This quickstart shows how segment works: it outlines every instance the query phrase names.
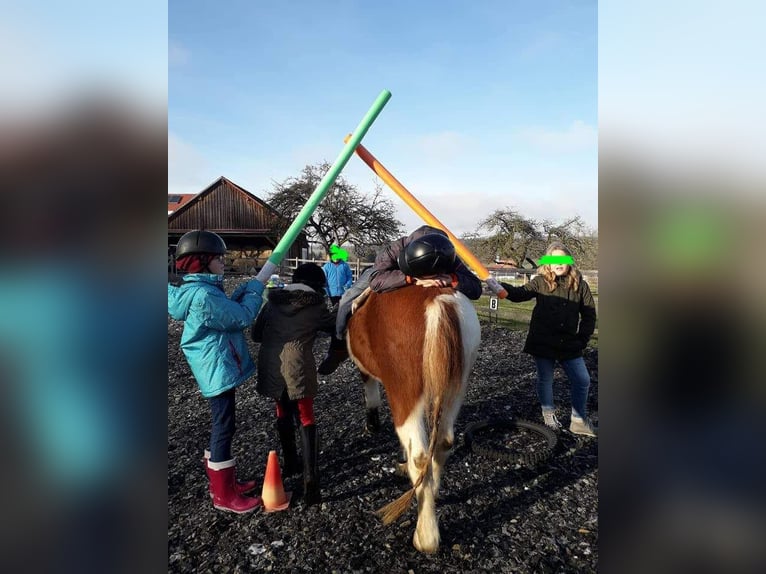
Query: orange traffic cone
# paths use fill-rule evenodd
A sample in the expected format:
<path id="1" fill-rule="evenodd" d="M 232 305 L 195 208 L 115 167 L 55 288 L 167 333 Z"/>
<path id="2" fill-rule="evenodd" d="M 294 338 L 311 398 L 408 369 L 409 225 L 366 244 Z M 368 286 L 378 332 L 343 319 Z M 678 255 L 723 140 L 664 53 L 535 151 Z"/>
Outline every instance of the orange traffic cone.
<path id="1" fill-rule="evenodd" d="M 279 463 L 276 450 L 272 450 L 269 454 L 267 464 L 261 496 L 265 512 L 273 512 L 286 509 L 289 505 L 292 492 L 285 492 L 282 480 Z"/>

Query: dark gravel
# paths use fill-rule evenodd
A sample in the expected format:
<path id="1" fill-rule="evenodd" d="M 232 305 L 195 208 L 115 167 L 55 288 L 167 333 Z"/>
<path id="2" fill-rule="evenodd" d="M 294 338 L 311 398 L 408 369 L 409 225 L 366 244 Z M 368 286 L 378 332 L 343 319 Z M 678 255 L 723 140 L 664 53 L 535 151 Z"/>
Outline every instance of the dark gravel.
<path id="1" fill-rule="evenodd" d="M 465 446 L 460 433 L 471 422 L 496 417 L 513 416 L 537 422 L 541 418 L 534 387 L 535 367 L 530 357 L 521 352 L 525 334 L 483 324 L 482 345 L 456 427 L 457 445 L 444 473 L 437 511 L 440 520 L 441 546 L 436 555 L 421 555 L 411 544 L 416 518 L 415 504 L 394 524 L 384 527 L 373 511 L 400 496 L 409 482 L 393 473 L 398 443 L 386 404 L 381 411 L 382 432 L 371 437 L 363 432 L 365 413 L 359 376 L 349 360 L 322 382 L 315 404 L 321 443 L 320 463 L 324 501 L 320 506 L 304 507 L 300 499 L 301 477 L 285 478 L 285 488 L 295 493 L 289 510 L 266 515 L 260 510 L 244 516 L 213 510 L 207 491 L 207 482 L 200 460 L 209 438 L 209 412 L 178 346 L 183 324 L 168 318 L 168 551 L 170 572 L 517 572 L 596 572 L 598 557 L 597 487 L 598 479 L 597 440 L 575 438 L 564 430 L 550 460 L 532 468 L 508 464 L 473 454 Z M 252 379 L 237 390 L 238 428 L 234 443 L 240 476 L 262 480 L 269 450 L 278 449 L 273 402 L 257 395 Z M 589 350 L 585 358 L 593 379 L 588 408 L 597 423 L 598 386 L 597 351 Z M 568 424 L 568 385 L 563 372 L 557 369 L 554 393 L 563 423 Z M 319 339 L 314 349 L 319 362 L 329 340 Z M 257 344 L 251 343 L 253 357 L 257 356 Z"/>

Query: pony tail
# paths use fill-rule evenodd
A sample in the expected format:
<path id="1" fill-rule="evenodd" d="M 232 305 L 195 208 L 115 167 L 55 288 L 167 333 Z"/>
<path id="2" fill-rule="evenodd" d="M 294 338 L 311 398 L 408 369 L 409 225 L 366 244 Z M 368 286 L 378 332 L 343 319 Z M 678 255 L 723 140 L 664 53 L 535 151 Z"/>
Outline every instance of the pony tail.
<path id="1" fill-rule="evenodd" d="M 426 308 L 426 327 L 424 345 L 423 362 L 424 394 L 426 398 L 426 404 L 434 404 L 432 411 L 426 413 L 431 428 L 427 461 L 412 487 L 400 497 L 376 511 L 386 526 L 399 518 L 408 508 L 418 488 L 430 472 L 443 410 L 452 403 L 461 384 L 463 364 L 463 353 L 458 312 L 453 302 L 455 296 L 445 295 L 434 299 Z M 454 349 L 453 354 L 448 353 L 446 349 Z"/>
<path id="2" fill-rule="evenodd" d="M 417 489 L 431 471 L 431 465 L 435 451 L 436 439 L 438 435 L 438 429 L 442 411 L 442 397 L 438 396 L 436 400 L 434 421 L 429 438 L 428 461 L 420 471 L 418 478 L 410 489 L 394 501 L 386 505 L 377 511 L 384 525 L 388 525 L 396 520 L 406 511 L 415 495 Z"/>
<path id="3" fill-rule="evenodd" d="M 436 404 L 436 398 L 446 399 L 445 406 L 449 406 L 456 390 L 460 388 L 463 365 L 463 356 L 459 317 L 452 295 L 439 295 L 426 308 L 426 324 L 423 354 L 423 375 L 426 404 Z M 435 410 L 427 414 L 429 422 L 433 423 L 436 414 Z M 447 350 L 452 349 L 452 354 Z"/>
<path id="4" fill-rule="evenodd" d="M 384 525 L 389 525 L 400 517 L 407 509 L 410 505 L 412 499 L 416 493 L 416 489 L 421 483 L 425 475 L 423 473 L 416 484 L 418 486 L 414 486 L 403 495 L 397 499 L 381 508 L 376 513 L 381 519 Z"/>

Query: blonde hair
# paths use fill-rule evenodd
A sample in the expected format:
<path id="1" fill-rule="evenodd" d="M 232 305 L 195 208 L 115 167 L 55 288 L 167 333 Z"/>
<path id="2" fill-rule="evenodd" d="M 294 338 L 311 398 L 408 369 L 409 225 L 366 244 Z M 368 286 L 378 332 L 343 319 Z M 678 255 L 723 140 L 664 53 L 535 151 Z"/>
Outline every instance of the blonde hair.
<path id="1" fill-rule="evenodd" d="M 545 264 L 538 267 L 538 274 L 542 275 L 551 293 L 556 289 L 556 276 L 549 264 Z M 569 265 L 569 269 L 565 277 L 567 277 L 567 288 L 577 291 L 579 287 L 579 283 L 581 278 L 581 274 L 574 263 Z M 545 255 L 551 255 L 553 251 L 563 251 L 567 256 L 572 256 L 571 252 L 565 245 L 560 242 L 552 242 L 545 251 Z"/>

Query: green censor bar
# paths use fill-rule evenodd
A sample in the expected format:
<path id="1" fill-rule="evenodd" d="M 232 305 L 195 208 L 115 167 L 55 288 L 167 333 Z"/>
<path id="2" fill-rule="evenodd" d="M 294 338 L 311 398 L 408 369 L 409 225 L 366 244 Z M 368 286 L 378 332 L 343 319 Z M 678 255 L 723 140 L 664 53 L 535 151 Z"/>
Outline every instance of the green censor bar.
<path id="1" fill-rule="evenodd" d="M 345 146 L 332 166 L 325 175 L 273 251 L 267 262 L 255 278 L 265 284 L 281 262 L 302 229 L 343 169 L 368 130 L 391 97 L 391 93 L 387 90 L 383 90 L 352 134 Z"/>
<path id="2" fill-rule="evenodd" d="M 573 256 L 563 255 L 558 256 L 554 255 L 544 255 L 539 259 L 538 265 L 554 265 L 558 264 L 569 265 L 574 265 Z"/>
<path id="3" fill-rule="evenodd" d="M 337 245 L 332 245 L 329 250 L 330 257 L 332 261 L 338 260 L 343 261 L 348 261 L 348 253 L 346 250 L 342 249 Z"/>

